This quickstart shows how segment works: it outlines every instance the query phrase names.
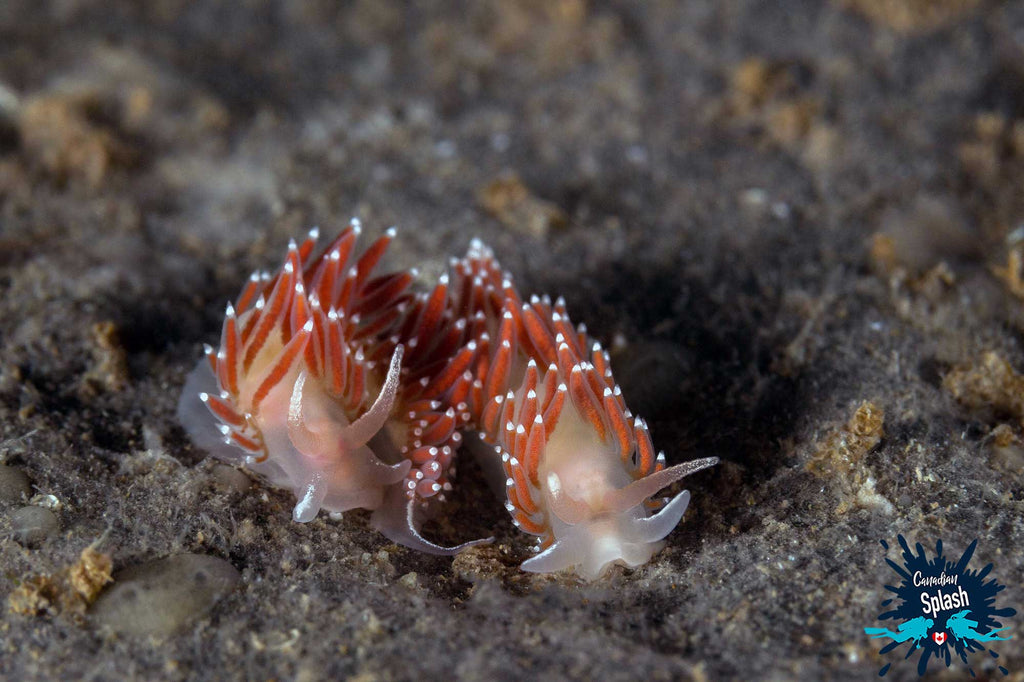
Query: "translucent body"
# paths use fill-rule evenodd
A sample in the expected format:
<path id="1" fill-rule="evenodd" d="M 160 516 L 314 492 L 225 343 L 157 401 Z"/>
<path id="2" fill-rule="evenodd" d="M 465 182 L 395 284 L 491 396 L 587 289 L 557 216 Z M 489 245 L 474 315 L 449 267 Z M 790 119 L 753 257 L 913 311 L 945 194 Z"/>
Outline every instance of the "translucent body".
<path id="1" fill-rule="evenodd" d="M 500 291 L 500 312 L 486 295 L 479 310 L 488 323 L 483 339 L 490 352 L 480 364 L 482 393 L 474 416 L 481 435 L 503 466 L 506 507 L 518 528 L 538 537 L 537 554 L 522 564 L 522 569 L 541 573 L 571 569 L 588 581 L 599 577 L 615 562 L 635 567 L 646 563 L 662 545 L 661 541 L 678 524 L 687 508 L 690 493 L 683 491 L 666 504 L 650 498 L 662 489 L 685 476 L 718 463 L 713 457 L 666 468 L 664 455 L 655 455 L 646 424 L 631 415 L 612 376 L 607 353 L 570 322 L 563 302 L 536 298 L 523 305 L 509 278 L 499 269 L 488 249 L 477 243 L 459 266 L 465 277 L 480 280 L 488 293 Z"/>
<path id="2" fill-rule="evenodd" d="M 445 309 L 448 296 L 446 279 L 427 295 L 408 292 L 413 272 L 370 276 L 393 234 L 393 230 L 370 246 L 358 260 L 351 257 L 359 226 L 355 223 L 336 238 L 318 258 L 311 257 L 317 237 L 315 232 L 300 246 L 291 243 L 285 262 L 275 276 L 254 273 L 234 306 L 228 305 L 219 348 L 207 348 L 207 356 L 190 375 L 179 403 L 178 416 L 195 443 L 220 459 L 244 466 L 297 496 L 292 518 L 303 523 L 314 519 L 319 510 L 344 511 L 358 507 L 374 510 L 371 522 L 392 540 L 423 551 L 452 554 L 463 547 L 442 547 L 423 538 L 417 529 L 428 500 L 444 498 L 453 457 L 461 437 L 455 429 L 458 414 L 444 402 L 459 381 L 431 381 L 426 371 L 442 371 L 457 358 L 473 358 L 472 348 L 465 352 L 463 328 Z"/>

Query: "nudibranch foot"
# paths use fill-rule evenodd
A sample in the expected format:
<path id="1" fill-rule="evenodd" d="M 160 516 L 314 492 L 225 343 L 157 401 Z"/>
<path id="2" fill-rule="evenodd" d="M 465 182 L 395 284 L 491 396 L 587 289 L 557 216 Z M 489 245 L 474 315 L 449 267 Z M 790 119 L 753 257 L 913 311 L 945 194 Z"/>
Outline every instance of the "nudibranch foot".
<path id="1" fill-rule="evenodd" d="M 389 539 L 397 544 L 429 554 L 447 556 L 454 555 L 470 547 L 492 543 L 493 537 L 469 541 L 452 547 L 447 547 L 435 543 L 425 538 L 419 530 L 422 502 L 410 497 L 398 488 L 388 489 L 383 504 L 374 511 L 371 517 L 371 525 Z"/>
<path id="2" fill-rule="evenodd" d="M 597 579 L 604 575 L 613 564 L 622 564 L 630 568 L 636 568 L 646 563 L 661 547 L 659 540 L 669 533 L 684 513 L 689 501 L 689 492 L 684 492 L 679 495 L 655 517 L 636 517 L 624 522 L 620 519 L 611 518 L 574 526 L 551 545 L 521 564 L 522 569 L 529 572 L 546 572 L 574 569 L 579 576 L 588 581 Z M 663 518 L 658 525 L 664 527 L 664 533 L 660 535 L 644 533 L 643 523 L 652 521 L 666 511 L 670 511 L 670 517 Z"/>

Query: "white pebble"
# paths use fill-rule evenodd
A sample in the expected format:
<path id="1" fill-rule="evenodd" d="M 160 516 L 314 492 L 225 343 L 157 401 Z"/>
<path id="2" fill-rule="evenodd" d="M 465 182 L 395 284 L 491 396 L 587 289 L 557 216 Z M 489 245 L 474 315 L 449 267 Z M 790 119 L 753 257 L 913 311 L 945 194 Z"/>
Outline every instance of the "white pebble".
<path id="1" fill-rule="evenodd" d="M 227 561 L 211 556 L 192 554 L 182 554 L 161 559 L 126 569 L 114 575 L 114 584 L 101 595 L 90 610 L 95 622 L 118 633 L 159 637 L 166 637 L 194 624 L 205 616 L 219 600 L 232 590 L 241 578 L 239 572 Z"/>

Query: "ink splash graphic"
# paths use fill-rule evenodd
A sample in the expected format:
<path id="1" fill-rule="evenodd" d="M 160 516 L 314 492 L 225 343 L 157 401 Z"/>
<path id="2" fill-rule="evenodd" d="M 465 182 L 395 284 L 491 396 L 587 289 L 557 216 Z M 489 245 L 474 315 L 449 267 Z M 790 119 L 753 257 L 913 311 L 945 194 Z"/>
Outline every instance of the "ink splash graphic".
<path id="1" fill-rule="evenodd" d="M 917 669 L 919 675 L 924 675 L 932 657 L 944 662 L 948 669 L 955 653 L 967 668 L 971 676 L 976 676 L 968 657 L 986 651 L 985 642 L 1011 640 L 999 619 L 1011 617 L 1017 613 L 1013 608 L 995 608 L 996 595 L 1006 587 L 993 578 L 987 579 L 993 568 L 991 563 L 979 570 L 969 570 L 967 566 L 977 546 L 977 540 L 971 543 L 957 562 L 946 560 L 941 540 L 936 542 L 934 558 L 930 560 L 920 542 L 915 545 L 916 554 L 911 551 L 905 538 L 901 534 L 897 539 L 902 549 L 903 566 L 887 558 L 886 562 L 900 578 L 898 585 L 885 585 L 885 589 L 895 594 L 895 598 L 882 601 L 882 607 L 895 607 L 880 614 L 877 620 L 893 622 L 895 629 L 874 627 L 863 628 L 872 639 L 892 639 L 878 652 L 883 655 L 908 644 L 905 660 L 920 652 Z M 891 661 L 879 670 L 879 676 L 884 676 L 892 666 Z M 997 660 L 1000 654 L 988 647 L 988 655 Z M 1009 673 L 1005 667 L 998 665 L 998 669 L 1004 676 Z M 888 543 L 881 541 L 882 548 L 889 550 Z"/>

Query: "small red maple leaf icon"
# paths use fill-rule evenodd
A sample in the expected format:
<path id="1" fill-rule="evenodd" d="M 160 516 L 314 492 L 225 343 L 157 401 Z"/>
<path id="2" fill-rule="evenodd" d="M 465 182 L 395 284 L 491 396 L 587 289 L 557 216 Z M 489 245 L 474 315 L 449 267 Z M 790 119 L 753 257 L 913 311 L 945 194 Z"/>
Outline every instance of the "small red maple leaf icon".
<path id="1" fill-rule="evenodd" d="M 946 640 L 947 636 L 946 632 L 937 632 L 932 632 L 932 638 L 936 644 L 941 646 Z"/>

